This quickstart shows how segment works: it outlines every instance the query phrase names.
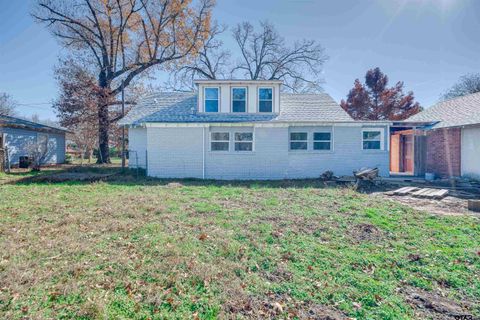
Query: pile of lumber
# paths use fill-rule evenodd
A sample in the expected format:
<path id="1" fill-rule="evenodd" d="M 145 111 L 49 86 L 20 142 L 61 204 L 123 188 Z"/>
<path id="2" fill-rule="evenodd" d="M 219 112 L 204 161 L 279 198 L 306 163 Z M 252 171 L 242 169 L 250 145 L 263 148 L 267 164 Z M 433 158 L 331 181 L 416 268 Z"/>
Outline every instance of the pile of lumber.
<path id="1" fill-rule="evenodd" d="M 377 168 L 364 168 L 358 171 L 354 172 L 353 173 L 355 178 L 359 180 L 367 180 L 372 181 L 377 178 L 379 173 L 379 169 Z"/>
<path id="2" fill-rule="evenodd" d="M 436 199 L 442 199 L 449 194 L 449 190 L 445 189 L 423 188 L 408 186 L 410 187 L 403 187 L 393 191 L 386 192 L 387 195 L 406 196 L 408 195 L 419 198 Z"/>

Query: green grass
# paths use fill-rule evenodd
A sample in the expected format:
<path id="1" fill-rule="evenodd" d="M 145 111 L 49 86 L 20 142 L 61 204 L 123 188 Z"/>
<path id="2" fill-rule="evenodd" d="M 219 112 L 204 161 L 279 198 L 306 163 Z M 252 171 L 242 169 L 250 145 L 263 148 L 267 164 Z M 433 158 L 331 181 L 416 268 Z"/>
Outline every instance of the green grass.
<path id="1" fill-rule="evenodd" d="M 219 318 L 303 318 L 309 315 L 333 312 L 360 319 L 402 319 L 421 318 L 421 311 L 408 302 L 405 292 L 411 289 L 442 295 L 454 304 L 465 306 L 471 314 L 480 317 L 480 226 L 478 218 L 466 216 L 436 216 L 345 188 L 326 188 L 316 181 L 222 183 L 195 181 L 166 181 L 125 176 L 118 176 L 105 182 L 88 183 L 70 182 L 52 184 L 21 182 L 31 174 L 1 175 L 0 182 L 17 182 L 0 184 L 0 318 L 112 319 Z"/>

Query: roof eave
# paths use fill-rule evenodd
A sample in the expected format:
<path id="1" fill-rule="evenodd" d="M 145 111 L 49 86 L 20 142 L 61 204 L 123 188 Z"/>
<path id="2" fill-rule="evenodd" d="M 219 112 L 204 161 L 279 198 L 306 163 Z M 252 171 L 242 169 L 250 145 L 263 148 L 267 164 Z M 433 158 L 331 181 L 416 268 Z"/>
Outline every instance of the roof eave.
<path id="1" fill-rule="evenodd" d="M 202 79 L 198 79 L 193 81 L 194 84 L 216 83 L 226 84 L 233 83 L 270 83 L 281 84 L 284 82 L 280 80 L 250 80 L 234 79 L 216 80 Z"/>
<path id="2" fill-rule="evenodd" d="M 124 126 L 128 126 L 143 127 L 150 124 L 177 124 L 190 125 L 194 124 L 199 125 L 199 124 L 204 125 L 229 124 L 296 124 L 339 124 L 346 124 L 381 125 L 391 125 L 394 123 L 391 121 L 367 121 L 345 120 L 329 120 L 325 121 L 315 120 L 280 120 L 264 121 L 261 120 L 257 121 L 145 121 L 137 122 L 135 121 L 127 123 L 121 123 L 120 125 Z"/>

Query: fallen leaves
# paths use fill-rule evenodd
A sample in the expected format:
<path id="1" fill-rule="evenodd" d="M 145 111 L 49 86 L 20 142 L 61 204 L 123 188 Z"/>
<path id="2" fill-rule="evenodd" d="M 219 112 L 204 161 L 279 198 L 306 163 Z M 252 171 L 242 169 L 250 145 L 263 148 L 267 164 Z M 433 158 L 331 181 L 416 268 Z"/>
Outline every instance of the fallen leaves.
<path id="1" fill-rule="evenodd" d="M 200 241 L 204 241 L 208 239 L 209 236 L 205 233 L 201 233 L 198 238 Z"/>

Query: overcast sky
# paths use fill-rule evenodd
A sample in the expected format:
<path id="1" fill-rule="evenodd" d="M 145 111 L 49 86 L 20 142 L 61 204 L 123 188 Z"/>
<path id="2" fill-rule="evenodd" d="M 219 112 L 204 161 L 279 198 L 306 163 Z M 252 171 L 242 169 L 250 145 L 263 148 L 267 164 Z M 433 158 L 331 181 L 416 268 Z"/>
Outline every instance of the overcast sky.
<path id="1" fill-rule="evenodd" d="M 325 47 L 329 59 L 324 67 L 325 91 L 338 101 L 345 97 L 356 78 L 363 78 L 368 68 L 379 67 L 389 76 L 391 82 L 404 81 L 406 89 L 414 92 L 416 98 L 423 106 L 428 107 L 437 101 L 440 94 L 453 84 L 462 74 L 480 72 L 480 1 L 470 0 L 341 0 L 332 1 L 311 0 L 218 0 L 213 16 L 221 22 L 230 26 L 247 19 L 254 24 L 263 19 L 272 22 L 289 42 L 304 38 L 315 39 Z M 20 103 L 19 112 L 23 115 L 39 114 L 41 118 L 55 118 L 49 104 L 57 95 L 56 83 L 53 78 L 53 67 L 63 50 L 43 26 L 36 24 L 29 14 L 32 4 L 29 0 L 14 1 L 0 0 L 0 83 L 0 92 L 7 92 Z M 158 74 L 160 80 L 166 75 Z"/>

